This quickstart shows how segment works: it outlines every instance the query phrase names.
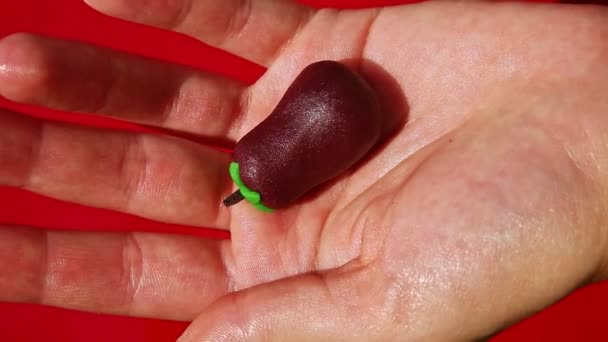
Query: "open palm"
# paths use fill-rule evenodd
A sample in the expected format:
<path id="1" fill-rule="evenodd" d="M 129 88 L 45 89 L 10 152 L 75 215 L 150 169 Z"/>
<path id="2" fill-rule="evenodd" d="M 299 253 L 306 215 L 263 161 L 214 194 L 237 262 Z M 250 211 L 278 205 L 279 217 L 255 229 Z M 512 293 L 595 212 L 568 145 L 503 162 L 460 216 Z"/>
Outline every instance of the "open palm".
<path id="1" fill-rule="evenodd" d="M 608 68 L 600 61 L 608 55 L 606 9 L 516 4 L 438 3 L 355 11 L 315 10 L 287 1 L 164 1 L 90 0 L 99 10 L 118 17 L 181 32 L 269 67 L 267 73 L 252 86 L 186 68 L 81 45 L 21 34 L 0 41 L 0 94 L 10 99 L 59 109 L 95 113 L 221 139 L 237 140 L 269 114 L 291 81 L 306 65 L 322 59 L 343 60 L 366 76 L 381 96 L 385 109 L 396 112 L 407 124 L 354 169 L 287 209 L 266 215 L 245 204 L 223 209 L 220 200 L 234 189 L 226 171 L 231 156 L 186 141 L 158 136 L 105 131 L 46 122 L 4 112 L 0 117 L 0 183 L 83 204 L 122 211 L 162 221 L 231 230 L 231 241 L 208 241 L 189 237 L 142 233 L 109 234 L 46 232 L 7 228 L 0 231 L 0 300 L 36 302 L 91 311 L 194 321 L 183 340 L 351 340 L 470 339 L 486 336 L 512 321 L 549 304 L 599 274 L 605 243 L 602 221 L 605 208 L 601 173 L 606 154 L 607 104 L 601 93 L 608 78 Z"/>

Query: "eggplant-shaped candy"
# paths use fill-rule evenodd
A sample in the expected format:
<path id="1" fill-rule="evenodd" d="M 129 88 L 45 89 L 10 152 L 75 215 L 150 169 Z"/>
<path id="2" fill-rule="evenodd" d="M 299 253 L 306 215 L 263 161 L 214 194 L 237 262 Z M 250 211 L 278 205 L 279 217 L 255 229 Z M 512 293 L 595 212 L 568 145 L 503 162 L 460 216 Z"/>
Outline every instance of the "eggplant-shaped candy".
<path id="1" fill-rule="evenodd" d="M 223 201 L 226 206 L 234 205 L 244 198 L 259 209 L 267 211 L 288 206 L 310 190 L 342 173 L 362 158 L 384 135 L 384 121 L 376 94 L 363 78 L 341 63 L 332 61 L 320 61 L 307 66 L 295 79 L 271 114 L 241 139 L 235 147 L 233 161 L 230 166 L 230 174 L 239 189 Z"/>

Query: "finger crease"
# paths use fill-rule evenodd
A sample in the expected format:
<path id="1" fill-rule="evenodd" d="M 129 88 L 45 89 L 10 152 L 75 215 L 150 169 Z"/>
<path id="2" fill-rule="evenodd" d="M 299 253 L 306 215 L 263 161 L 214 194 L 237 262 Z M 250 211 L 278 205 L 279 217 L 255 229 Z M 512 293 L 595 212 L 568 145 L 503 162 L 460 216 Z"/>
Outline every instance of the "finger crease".
<path id="1" fill-rule="evenodd" d="M 113 57 L 108 54 L 104 57 L 106 57 L 106 66 L 105 66 L 108 71 L 106 75 L 107 79 L 103 80 L 107 83 L 100 87 L 100 93 L 98 96 L 97 101 L 93 102 L 90 108 L 90 113 L 103 113 L 116 89 L 119 82 L 119 75 L 122 74 L 121 69 L 115 62 Z"/>
<path id="2" fill-rule="evenodd" d="M 160 117 L 158 118 L 158 122 L 161 127 L 170 127 L 169 121 L 174 117 L 180 117 L 183 110 L 183 105 L 186 101 L 187 95 L 187 87 L 190 79 L 195 76 L 191 76 L 187 77 L 184 77 L 180 84 L 177 88 L 175 92 L 172 96 L 165 109 L 161 113 Z"/>
<path id="3" fill-rule="evenodd" d="M 29 161 L 30 167 L 25 169 L 27 170 L 27 174 L 25 174 L 18 184 L 20 188 L 26 189 L 30 188 L 32 182 L 40 163 L 43 149 L 45 144 L 45 133 L 48 127 L 49 123 L 42 121 L 33 121 L 36 126 L 37 124 L 37 133 L 35 138 L 36 140 L 32 142 L 31 155 Z"/>
<path id="4" fill-rule="evenodd" d="M 240 96 L 236 96 L 232 104 L 232 109 L 231 111 L 234 123 L 232 129 L 238 132 L 238 138 L 243 136 L 242 130 L 244 122 L 245 114 L 247 114 L 249 110 L 251 102 L 251 86 L 241 92 Z"/>
<path id="5" fill-rule="evenodd" d="M 308 24 L 317 12 L 318 11 L 311 10 L 307 9 L 303 10 L 301 15 L 299 16 L 296 24 L 289 34 L 287 34 L 288 39 L 283 39 L 281 43 L 275 48 L 273 53 L 271 53 L 268 59 L 269 64 L 278 58 L 282 53 L 290 44 L 293 41 L 304 31 Z"/>
<path id="6" fill-rule="evenodd" d="M 363 57 L 368 43 L 369 37 L 373 27 L 377 20 L 377 19 L 382 11 L 382 9 L 373 9 L 372 15 L 367 24 L 363 29 L 361 39 L 359 51 L 358 56 Z M 358 68 L 360 68 L 362 59 L 361 57 L 358 64 Z"/>
<path id="7" fill-rule="evenodd" d="M 229 41 L 234 38 L 240 36 L 249 22 L 252 14 L 252 0 L 239 0 L 237 4 L 237 9 L 234 11 L 236 14 L 230 16 L 230 20 L 228 21 L 228 25 L 225 37 L 223 41 L 222 45 L 224 45 Z"/>
<path id="8" fill-rule="evenodd" d="M 144 139 L 143 133 L 130 137 L 123 152 L 119 164 L 119 174 L 120 180 L 119 184 L 122 184 L 122 191 L 125 195 L 123 197 L 125 202 L 124 207 L 131 210 L 134 201 L 137 196 L 142 185 L 145 181 L 147 170 L 148 159 L 144 150 L 142 139 Z"/>
<path id="9" fill-rule="evenodd" d="M 44 260 L 42 260 L 41 264 L 43 268 L 41 273 L 41 277 L 39 286 L 37 299 L 37 303 L 44 304 L 46 303 L 48 289 L 49 287 L 49 282 L 51 275 L 50 259 L 49 246 L 49 231 L 45 232 L 42 232 L 43 237 L 42 241 L 44 253 L 42 255 L 44 256 Z"/>
<path id="10" fill-rule="evenodd" d="M 310 264 L 308 265 L 311 270 L 317 269 L 321 269 L 321 246 L 324 232 L 327 231 L 329 226 L 333 219 L 332 210 L 328 210 L 323 214 L 320 226 L 321 227 L 316 233 L 312 249 L 313 249 L 312 253 L 313 257 Z"/>
<path id="11" fill-rule="evenodd" d="M 192 10 L 193 2 L 192 0 L 182 0 L 180 6 L 179 10 L 172 20 L 170 24 L 167 26 L 169 30 L 181 31 L 180 28 L 184 23 L 188 17 Z"/>
<path id="12" fill-rule="evenodd" d="M 125 309 L 125 313 L 128 315 L 135 315 L 134 304 L 142 285 L 143 259 L 143 254 L 141 246 L 135 234 L 133 232 L 126 234 L 123 247 L 123 253 L 122 257 L 123 263 L 123 280 L 122 285 L 124 289 Z"/>

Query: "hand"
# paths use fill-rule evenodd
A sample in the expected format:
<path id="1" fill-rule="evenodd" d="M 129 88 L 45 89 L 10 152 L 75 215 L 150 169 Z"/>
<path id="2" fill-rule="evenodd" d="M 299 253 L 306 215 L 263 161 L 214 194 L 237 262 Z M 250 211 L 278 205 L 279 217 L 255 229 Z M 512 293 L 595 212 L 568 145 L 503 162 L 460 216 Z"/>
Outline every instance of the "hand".
<path id="1" fill-rule="evenodd" d="M 315 10 L 287 1 L 190 1 L 89 0 L 94 7 L 113 16 L 182 32 L 269 67 L 263 77 L 251 87 L 214 75 L 92 47 L 23 34 L 11 36 L 0 42 L 0 94 L 10 99 L 65 110 L 89 112 L 214 137 L 238 140 L 271 111 L 287 86 L 304 66 L 320 59 L 349 60 L 374 82 L 389 107 L 409 121 L 365 162 L 298 205 L 267 215 L 243 204 L 227 209 L 218 205 L 233 188 L 226 171 L 231 156 L 184 141 L 151 135 L 111 132 L 41 121 L 9 113 L 0 115 L 0 184 L 21 187 L 49 196 L 171 222 L 230 229 L 232 241 L 207 241 L 190 237 L 142 233 L 105 234 L 52 232 L 5 227 L 0 232 L 0 300 L 33 302 L 99 312 L 194 321 L 182 338 L 186 341 L 247 340 L 466 340 L 487 336 L 510 323 L 552 303 L 580 285 L 605 276 L 608 105 L 604 88 L 608 80 L 608 10 L 597 7 L 516 4 L 434 3 L 356 11 Z"/>

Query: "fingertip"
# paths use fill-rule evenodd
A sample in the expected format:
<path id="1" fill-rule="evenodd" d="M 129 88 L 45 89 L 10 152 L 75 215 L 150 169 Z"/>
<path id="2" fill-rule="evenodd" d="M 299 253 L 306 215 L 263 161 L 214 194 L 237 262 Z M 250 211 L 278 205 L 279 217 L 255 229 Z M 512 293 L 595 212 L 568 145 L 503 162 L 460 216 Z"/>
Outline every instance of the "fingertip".
<path id="1" fill-rule="evenodd" d="M 15 33 L 0 40 L 0 95 L 10 100 L 18 102 L 29 102 L 35 94 L 39 94 L 43 89 L 49 77 L 47 64 L 48 63 L 41 47 L 40 38 L 32 34 L 26 33 Z"/>
<path id="2" fill-rule="evenodd" d="M 105 15 L 129 21 L 148 24 L 156 24 L 154 20 L 165 20 L 165 17 L 172 17 L 176 3 L 180 3 L 183 1 L 152 1 L 130 0 L 83 0 L 84 3 L 94 10 Z M 149 18 L 151 13 L 154 13 L 153 18 Z"/>
<path id="3" fill-rule="evenodd" d="M 124 11 L 124 6 L 121 5 L 122 1 L 99 0 L 83 0 L 83 2 L 94 10 L 105 14 L 113 16 L 121 13 L 121 10 Z"/>

